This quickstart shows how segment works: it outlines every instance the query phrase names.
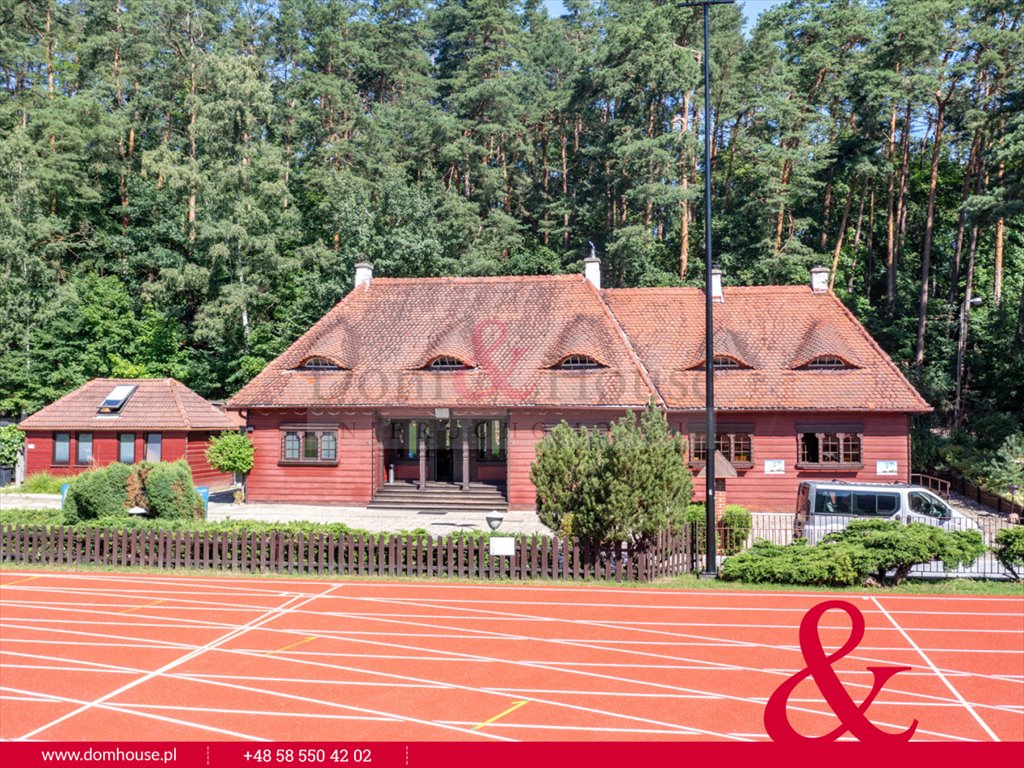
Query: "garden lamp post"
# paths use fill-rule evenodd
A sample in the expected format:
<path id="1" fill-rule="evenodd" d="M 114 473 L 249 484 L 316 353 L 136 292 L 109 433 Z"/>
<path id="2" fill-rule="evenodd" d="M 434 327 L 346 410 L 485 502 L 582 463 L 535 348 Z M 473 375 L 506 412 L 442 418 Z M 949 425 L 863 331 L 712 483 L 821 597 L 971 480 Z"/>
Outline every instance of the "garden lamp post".
<path id="1" fill-rule="evenodd" d="M 680 2 L 677 7 L 701 7 L 703 16 L 704 145 L 704 215 L 705 255 L 705 329 L 706 343 L 705 354 L 706 388 L 705 405 L 706 409 L 705 440 L 706 449 L 705 470 L 706 538 L 705 567 L 701 576 L 711 578 L 718 576 L 715 546 L 716 517 L 715 512 L 715 470 L 714 465 L 716 440 L 714 402 L 713 309 L 711 203 L 711 134 L 709 39 L 709 6 L 731 4 L 735 0 L 695 0 L 691 2 Z"/>

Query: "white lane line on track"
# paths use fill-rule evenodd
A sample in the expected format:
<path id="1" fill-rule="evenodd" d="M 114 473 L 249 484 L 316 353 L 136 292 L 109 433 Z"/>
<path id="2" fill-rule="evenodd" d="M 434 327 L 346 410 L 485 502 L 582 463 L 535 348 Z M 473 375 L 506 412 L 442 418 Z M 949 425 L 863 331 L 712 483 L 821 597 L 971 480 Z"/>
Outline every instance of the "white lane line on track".
<path id="1" fill-rule="evenodd" d="M 267 690 L 200 678 L 196 678 L 178 674 L 170 674 L 169 669 L 177 664 L 170 664 L 153 673 L 148 673 L 144 679 L 150 679 L 154 677 L 189 680 L 199 683 L 235 688 L 254 693 L 259 693 L 274 697 L 281 697 L 293 700 L 307 702 L 313 701 L 322 705 L 369 714 L 374 716 L 385 717 L 403 722 L 437 727 L 447 730 L 453 730 L 451 726 L 439 725 L 432 721 L 386 712 L 305 697 Z M 478 735 L 484 738 L 502 741 L 513 740 L 496 734 L 476 733 L 467 729 L 461 729 L 455 728 L 454 730 L 471 735 Z M 122 687 L 105 698 L 130 689 L 143 680 Z M 230 653 L 234 653 L 234 651 L 217 648 L 208 649 L 204 646 L 194 650 L 201 653 L 204 649 Z M 199 655 L 194 652 L 182 657 L 181 662 Z M 264 651 L 247 655 L 254 655 L 264 659 L 267 657 Z M 116 665 L 107 665 L 96 662 L 83 662 L 114 668 Z M 279 615 L 283 615 L 284 611 L 281 611 L 269 618 L 275 618 Z M 306 684 L 318 681 L 302 680 Z M 45 726 L 32 734 L 44 729 L 50 726 Z M 240 631 L 233 636 L 242 635 Z M 230 639 L 226 635 L 224 639 Z M 71 712 L 68 716 L 75 714 Z M 23 739 L 29 737 L 24 735 Z M 141 669 L 136 671 L 141 673 Z M 446 685 L 442 687 L 452 687 Z M 56 724 L 59 720 L 51 724 Z M 116 705 L 108 705 L 112 707 Z"/>
<path id="2" fill-rule="evenodd" d="M 775 646 L 737 641 L 728 640 L 721 641 L 733 646 L 745 648 L 750 647 L 761 647 L 777 649 L 796 650 L 795 646 Z M 231 624 L 206 622 L 202 622 L 197 624 L 187 625 L 187 628 L 194 629 L 207 628 L 211 626 L 215 627 L 219 630 L 226 628 L 236 626 Z M 666 634 L 677 638 L 677 634 L 629 627 L 628 631 L 641 631 L 647 633 Z M 144 626 L 154 626 L 162 628 L 168 628 L 173 625 L 167 625 L 166 620 L 159 623 L 151 625 L 147 624 Z M 548 622 L 579 623 L 562 619 L 553 619 L 549 618 L 544 620 Z M 974 676 L 980 677 L 982 676 L 973 673 L 961 672 L 953 670 L 943 670 L 950 674 L 974 674 Z M 700 646 L 706 647 L 708 639 L 702 636 L 695 636 L 701 638 Z M 307 615 L 311 612 L 296 610 L 293 615 Z M 64 608 L 58 608 L 52 610 L 74 612 L 74 609 Z M 876 659 L 865 659 L 861 656 L 857 656 L 860 660 L 875 661 L 880 661 Z M 76 623 L 69 620 L 56 620 L 62 623 Z M 501 635 L 495 639 L 503 640 L 507 639 L 507 636 Z M 131 626 L 140 626 L 139 622 L 133 622 Z M 607 622 L 597 622 L 598 627 Z M 364 614 L 362 618 L 376 614 Z M 516 636 L 512 638 L 517 641 L 521 639 Z M 314 630 L 308 630 L 307 634 L 314 632 Z M 566 644 L 575 644 L 572 642 L 566 641 Z M 84 622 L 84 623 L 92 625 L 92 622 Z M 458 610 L 466 611 L 465 607 Z M 388 598 L 389 602 L 394 599 Z M 482 637 L 477 634 L 476 638 Z M 139 615 L 144 618 L 148 618 L 141 615 Z M 507 617 L 511 619 L 515 617 Z M 856 658 L 851 656 L 851 659 Z"/>
<path id="3" fill-rule="evenodd" d="M 463 657 L 467 659 L 480 658 L 485 659 L 493 663 L 506 664 L 534 669 L 544 669 L 573 675 L 670 690 L 695 693 L 708 693 L 707 691 L 618 676 L 580 670 L 565 669 L 558 667 L 528 663 L 501 657 L 495 657 L 451 651 L 442 651 L 446 655 Z M 623 714 L 549 701 L 540 700 L 540 702 L 621 718 L 646 722 L 652 724 L 694 730 L 700 730 L 691 726 L 682 726 Z M 354 669 L 334 664 L 327 664 L 308 659 L 288 658 L 288 662 L 293 664 L 312 665 L 336 669 Z M 747 697 L 711 692 L 717 699 L 750 703 L 756 700 Z M 371 644 L 411 650 L 423 650 L 415 646 L 410 646 L 394 643 L 375 642 Z M 386 672 L 368 671 L 372 674 L 403 679 L 422 679 L 396 675 Z M 921 730 L 925 733 L 946 738 L 957 738 L 948 734 Z M 717 732 L 701 730 L 700 732 L 724 738 L 728 735 Z M 793 709 L 807 711 L 813 714 L 826 714 L 817 710 L 795 707 Z M 466 686 L 452 685 L 451 687 L 475 690 Z M 530 639 L 522 636 L 507 635 L 511 638 Z M 899 727 L 894 724 L 880 722 L 878 724 Z M 336 612 L 330 615 L 338 617 L 345 616 Z M 749 668 L 739 668 L 748 671 L 762 671 Z M 365 674 L 368 670 L 353 668 Z M 585 648 L 587 644 L 579 644 Z"/>
<path id="4" fill-rule="evenodd" d="M 68 697 L 13 688 L 6 686 L 0 686 L 0 692 L 7 691 L 27 696 L 40 696 L 53 703 L 63 703 L 81 705 L 80 709 L 93 708 L 125 715 L 130 715 L 182 726 L 233 738 L 254 741 L 263 740 L 258 737 L 235 731 L 205 725 L 162 715 L 128 709 L 115 704 L 90 702 Z"/>
<path id="5" fill-rule="evenodd" d="M 286 613 L 290 610 L 309 603 L 322 595 L 314 594 L 303 599 L 291 598 L 278 607 L 274 608 L 244 625 L 240 626 L 186 654 L 139 678 L 92 701 L 87 703 L 51 722 L 39 727 L 20 737 L 22 740 L 31 738 L 45 731 L 119 695 L 147 681 L 166 673 L 200 655 L 216 648 Z M 338 587 L 331 587 L 322 594 L 328 594 Z"/>
<path id="6" fill-rule="evenodd" d="M 347 587 L 353 590 L 421 590 L 515 591 L 521 594 L 524 584 L 452 584 L 370 580 L 352 581 L 321 579 L 297 579 L 275 574 L 254 574 L 240 578 L 211 578 L 199 576 L 171 576 L 75 573 L 69 575 L 76 581 L 92 581 L 136 584 L 181 586 L 187 588 L 186 594 L 195 594 L 198 586 L 233 588 L 240 592 L 277 596 L 281 594 L 281 586 L 254 587 L 254 579 L 273 579 L 272 584 L 308 588 L 329 584 Z M 845 599 L 871 598 L 871 593 L 814 593 L 735 590 L 674 590 L 640 591 L 631 589 L 629 597 L 640 594 L 649 599 L 673 599 L 679 596 L 687 596 L 706 601 L 719 597 L 735 601 L 745 598 L 758 599 L 769 597 L 781 600 L 795 599 L 819 601 L 830 596 Z M 1019 605 L 1021 601 L 1019 597 L 927 595 L 890 595 L 886 600 L 944 603 L 961 602 L 964 609 L 955 613 L 987 616 L 987 611 L 971 611 L 969 607 L 982 603 L 1011 603 Z M 623 595 L 624 589 L 589 586 L 568 587 L 555 584 L 532 583 L 525 588 L 541 594 L 564 593 L 573 594 L 574 606 L 595 605 L 576 599 L 591 594 Z M 69 577 L 67 573 L 44 573 L 11 571 L 10 576 L 37 576 L 57 579 Z M 636 607 L 638 603 L 611 603 L 614 607 Z M 730 606 L 728 610 L 749 610 L 749 606 Z M 697 605 L 703 610 L 713 607 Z M 658 603 L 651 603 L 649 607 L 657 607 Z"/>
<path id="7" fill-rule="evenodd" d="M 352 715 L 302 712 L 276 710 L 272 711 L 258 710 L 249 710 L 196 706 L 192 704 L 186 705 L 164 705 L 145 703 L 122 703 L 117 705 L 126 709 L 139 710 L 185 710 L 189 712 L 198 712 L 220 714 L 239 714 L 249 716 L 257 716 L 291 718 L 354 721 L 364 721 L 398 723 L 406 722 L 403 718 L 392 716 L 384 716 Z"/>
<path id="8" fill-rule="evenodd" d="M 356 617 L 362 618 L 373 617 L 373 616 L 362 614 L 358 614 L 358 616 Z M 445 618 L 449 618 L 450 621 L 452 617 L 453 616 L 444 616 Z M 544 620 L 539 620 L 542 621 L 546 621 Z M 499 660 L 501 659 L 497 659 L 495 660 Z M 519 621 L 521 621 L 522 620 L 517 620 Z M 540 604 L 543 605 L 543 604 L 544 603 Z M 517 621 L 516 620 L 512 620 L 515 621 Z"/>
<path id="9" fill-rule="evenodd" d="M 971 704 L 967 702 L 957 689 L 939 669 L 909 635 L 886 610 L 876 597 L 870 598 L 900 632 L 908 643 L 919 653 L 926 663 L 933 671 L 993 741 L 1000 741 L 1000 740 Z"/>
<path id="10" fill-rule="evenodd" d="M 392 643 L 373 643 L 379 645 L 385 645 L 389 647 L 404 647 L 408 648 L 411 646 L 397 646 Z M 511 636 L 511 638 L 519 640 L 524 639 L 520 636 Z M 233 626 L 231 625 L 217 625 L 218 628 L 222 629 L 228 626 Z M 852 683 L 854 686 L 867 688 L 856 683 Z M 749 668 L 738 668 L 744 671 L 750 671 Z M 721 669 L 722 665 L 716 665 L 716 669 Z M 563 622 L 566 620 L 547 620 L 550 621 L 559 621 Z M 727 664 L 726 668 L 733 668 L 736 666 L 728 666 Z M 562 668 L 554 667 L 551 669 L 560 669 L 565 670 Z M 577 643 L 567 643 L 570 645 L 577 645 Z M 765 670 L 760 670 L 763 672 L 772 672 Z M 277 631 L 275 630 L 263 630 L 266 631 Z M 455 654 L 456 656 L 461 657 L 459 654 Z M 647 655 L 656 655 L 654 654 L 644 654 Z M 673 656 L 669 656 L 670 658 L 674 658 Z M 289 634 L 294 634 L 294 630 L 293 632 Z M 510 637 L 508 636 L 501 636 L 504 637 Z"/>

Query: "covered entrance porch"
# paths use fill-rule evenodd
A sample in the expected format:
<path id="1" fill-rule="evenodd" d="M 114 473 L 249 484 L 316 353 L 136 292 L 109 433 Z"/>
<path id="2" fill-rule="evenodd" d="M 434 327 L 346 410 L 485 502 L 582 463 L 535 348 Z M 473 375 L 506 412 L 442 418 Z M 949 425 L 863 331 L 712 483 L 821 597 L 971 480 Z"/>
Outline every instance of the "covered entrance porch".
<path id="1" fill-rule="evenodd" d="M 428 416 L 402 413 L 381 414 L 378 423 L 379 444 L 383 461 L 383 481 L 374 499 L 409 500 L 412 494 L 442 496 L 452 502 L 478 500 L 485 505 L 505 504 L 508 466 L 507 456 L 508 418 L 506 413 L 451 414 L 449 410 L 438 408 Z"/>

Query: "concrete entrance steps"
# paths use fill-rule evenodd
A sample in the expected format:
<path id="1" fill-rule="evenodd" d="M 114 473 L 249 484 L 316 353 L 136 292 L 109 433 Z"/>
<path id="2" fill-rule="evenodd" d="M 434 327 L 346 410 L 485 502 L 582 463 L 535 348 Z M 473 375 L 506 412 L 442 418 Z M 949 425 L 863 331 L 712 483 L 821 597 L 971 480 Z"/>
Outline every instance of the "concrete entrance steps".
<path id="1" fill-rule="evenodd" d="M 506 511 L 508 507 L 507 500 L 502 487 L 495 485 L 473 484 L 465 492 L 456 484 L 430 482 L 421 490 L 411 483 L 396 483 L 383 486 L 375 497 L 367 504 L 369 509 L 411 510 L 427 513 L 434 512 L 438 513 L 462 511 L 471 512 L 486 512 L 492 510 Z"/>

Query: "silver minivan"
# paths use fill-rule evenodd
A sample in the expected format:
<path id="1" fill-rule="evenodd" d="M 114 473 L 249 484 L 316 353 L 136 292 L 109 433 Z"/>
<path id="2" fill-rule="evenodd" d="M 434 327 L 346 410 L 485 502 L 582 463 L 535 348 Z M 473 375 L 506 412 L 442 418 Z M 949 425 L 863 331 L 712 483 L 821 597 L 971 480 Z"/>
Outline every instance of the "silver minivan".
<path id="1" fill-rule="evenodd" d="M 797 508 L 794 526 L 794 537 L 805 537 L 809 544 L 817 544 L 828 533 L 844 529 L 854 519 L 892 519 L 906 523 L 917 522 L 940 526 L 949 530 L 978 530 L 978 525 L 974 520 L 951 508 L 946 502 L 924 487 L 906 484 L 896 484 L 802 481 L 798 487 Z"/>

